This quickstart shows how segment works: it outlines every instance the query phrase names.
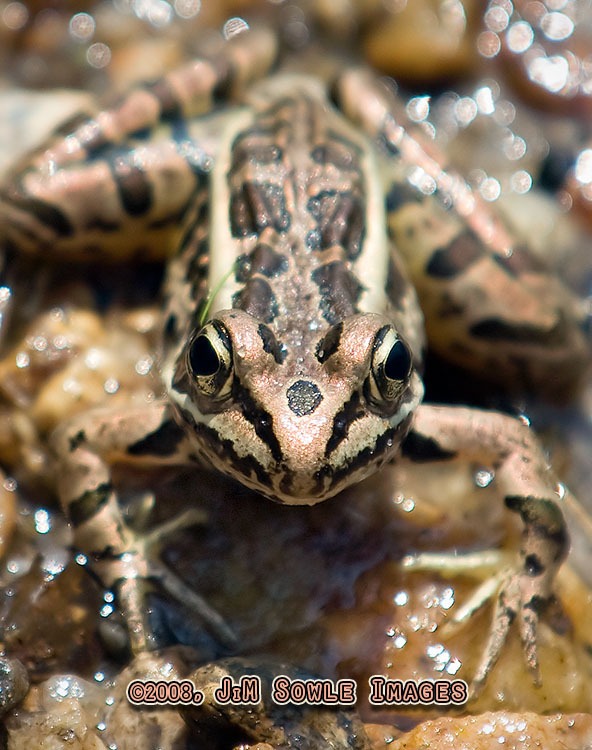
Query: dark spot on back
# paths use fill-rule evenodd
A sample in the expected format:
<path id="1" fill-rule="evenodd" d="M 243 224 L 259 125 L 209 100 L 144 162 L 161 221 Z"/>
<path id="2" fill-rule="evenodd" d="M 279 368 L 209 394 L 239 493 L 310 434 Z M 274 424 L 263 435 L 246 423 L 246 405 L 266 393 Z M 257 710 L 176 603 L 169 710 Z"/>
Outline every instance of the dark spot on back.
<path id="1" fill-rule="evenodd" d="M 88 156 L 92 159 L 99 157 L 109 149 L 113 145 L 106 135 L 101 127 L 97 127 L 92 129 L 77 136 L 82 146 L 87 150 Z"/>
<path id="2" fill-rule="evenodd" d="M 266 165 L 280 162 L 283 158 L 283 151 L 277 144 L 256 144 L 248 141 L 250 134 L 245 138 L 236 138 L 232 148 L 232 161 L 231 172 L 239 170 L 247 163 L 258 165 Z"/>
<path id="3" fill-rule="evenodd" d="M 117 159 L 111 163 L 111 168 L 120 198 L 127 213 L 133 216 L 137 216 L 145 214 L 150 208 L 152 204 L 152 189 L 144 171 L 136 166 L 132 166 L 121 159 Z"/>
<path id="4" fill-rule="evenodd" d="M 145 87 L 158 101 L 160 109 L 160 118 L 165 121 L 169 121 L 182 117 L 182 107 L 176 92 L 167 80 L 163 78 L 153 83 L 147 84 Z"/>
<path id="5" fill-rule="evenodd" d="M 272 183 L 265 183 L 245 182 L 239 190 L 232 191 L 230 203 L 230 217 L 232 234 L 236 237 L 241 237 L 254 233 L 259 233 L 267 227 L 272 227 L 279 233 L 286 231 L 290 226 L 290 216 L 287 211 L 285 196 L 282 188 Z"/>
<path id="6" fill-rule="evenodd" d="M 541 273 L 548 272 L 548 270 L 543 262 L 524 246 L 519 246 L 513 249 L 509 256 L 504 256 L 496 254 L 493 255 L 494 261 L 513 276 L 519 276 L 523 273 Z"/>
<path id="7" fill-rule="evenodd" d="M 120 229 L 120 224 L 117 222 L 113 222 L 105 220 L 97 216 L 92 218 L 86 223 L 85 228 L 88 230 L 98 230 L 99 232 L 110 233 L 114 232 Z"/>
<path id="8" fill-rule="evenodd" d="M 245 283 L 251 275 L 258 273 L 268 278 L 274 278 L 287 271 L 289 265 L 288 260 L 285 256 L 277 252 L 270 246 L 264 243 L 259 243 L 249 255 L 244 255 L 240 256 L 237 262 L 236 280 Z"/>
<path id="9" fill-rule="evenodd" d="M 322 364 L 331 356 L 336 352 L 340 344 L 343 327 L 343 323 L 338 324 L 331 327 L 331 328 L 324 337 L 317 345 L 315 354 L 319 362 Z"/>
<path id="10" fill-rule="evenodd" d="M 513 324 L 497 319 L 487 319 L 473 325 L 470 329 L 470 334 L 479 338 L 491 341 L 519 342 L 550 346 L 562 345 L 566 341 L 564 319 L 560 318 L 557 324 L 550 329 L 539 328 L 533 325 L 525 324 Z"/>
<path id="11" fill-rule="evenodd" d="M 462 272 L 485 254 L 479 238 L 472 231 L 467 230 L 456 236 L 446 247 L 437 249 L 432 255 L 425 269 L 430 276 L 438 278 L 453 278 Z"/>
<path id="12" fill-rule="evenodd" d="M 333 246 L 338 245 L 344 247 L 348 260 L 355 260 L 360 253 L 365 232 L 365 215 L 364 204 L 357 190 L 345 191 L 327 190 L 310 197 L 307 204 L 307 209 L 311 215 L 317 222 L 317 227 L 307 235 L 307 246 L 311 249 L 327 249 Z"/>
<path id="13" fill-rule="evenodd" d="M 356 305 L 362 290 L 362 287 L 352 272 L 341 261 L 334 261 L 319 267 L 312 274 L 312 279 L 318 286 L 322 298 L 320 304 L 324 318 L 333 326 L 349 315 L 355 313 L 357 309 Z"/>
<path id="14" fill-rule="evenodd" d="M 311 159 L 320 165 L 331 164 L 342 170 L 346 170 L 359 169 L 358 149 L 351 144 L 342 140 L 338 142 L 332 141 L 315 146 L 311 153 Z"/>
<path id="15" fill-rule="evenodd" d="M 66 215 L 56 207 L 51 205 L 40 199 L 29 197 L 22 197 L 16 194 L 16 190 L 10 190 L 2 194 L 2 198 L 7 202 L 32 214 L 42 223 L 54 230 L 57 234 L 63 237 L 71 237 L 74 233 L 74 229 Z"/>
<path id="16" fill-rule="evenodd" d="M 278 313 L 278 308 L 277 301 L 270 286 L 267 281 L 258 277 L 254 277 L 249 280 L 244 289 L 234 295 L 233 300 L 233 306 L 238 308 L 267 323 L 272 322 L 276 317 Z"/>
<path id="17" fill-rule="evenodd" d="M 281 348 L 272 330 L 267 326 L 261 323 L 258 327 L 258 333 L 262 340 L 264 351 L 272 355 L 277 364 L 282 364 L 285 358 L 285 353 Z"/>

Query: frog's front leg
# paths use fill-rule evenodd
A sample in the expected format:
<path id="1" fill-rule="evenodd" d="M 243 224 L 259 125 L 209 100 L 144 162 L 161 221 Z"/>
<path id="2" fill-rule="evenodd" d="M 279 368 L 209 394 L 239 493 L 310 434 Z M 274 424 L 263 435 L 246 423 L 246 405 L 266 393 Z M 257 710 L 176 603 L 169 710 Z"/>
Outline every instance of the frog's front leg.
<path id="1" fill-rule="evenodd" d="M 188 526 L 203 521 L 203 514 L 197 509 L 190 509 L 177 518 L 146 534 L 138 534 L 126 525 L 111 480 L 110 465 L 116 462 L 139 466 L 181 465 L 191 463 L 191 449 L 184 433 L 174 420 L 168 406 L 162 402 L 143 407 L 120 411 L 99 409 L 77 416 L 59 428 L 53 437 L 58 457 L 58 488 L 61 501 L 74 529 L 74 544 L 88 556 L 94 570 L 106 588 L 116 588 L 121 609 L 129 629 L 132 649 L 136 653 L 146 650 L 152 645 L 153 638 L 145 622 L 144 594 L 149 580 L 155 579 L 176 598 L 195 611 L 224 644 L 234 643 L 234 636 L 222 619 L 197 593 L 190 589 L 158 560 L 152 550 L 165 535 L 182 526 Z"/>
<path id="2" fill-rule="evenodd" d="M 416 413 L 412 429 L 403 445 L 403 453 L 413 461 L 442 460 L 460 457 L 493 467 L 504 494 L 506 507 L 520 514 L 523 526 L 519 568 L 505 579 L 500 588 L 488 641 L 472 684 L 473 693 L 478 690 L 497 661 L 513 620 L 517 618 L 526 661 L 536 684 L 540 684 L 537 650 L 537 627 L 539 615 L 552 598 L 553 579 L 568 550 L 568 535 L 558 496 L 556 479 L 532 432 L 520 420 L 498 413 L 472 409 L 421 405 Z"/>

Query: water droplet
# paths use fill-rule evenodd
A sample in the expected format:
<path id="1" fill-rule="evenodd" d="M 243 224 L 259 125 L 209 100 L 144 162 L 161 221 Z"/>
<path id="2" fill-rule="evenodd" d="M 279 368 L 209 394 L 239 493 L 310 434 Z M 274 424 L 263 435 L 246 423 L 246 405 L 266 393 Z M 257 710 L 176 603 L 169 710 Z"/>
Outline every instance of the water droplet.
<path id="1" fill-rule="evenodd" d="M 462 665 L 462 663 L 456 656 L 446 665 L 446 672 L 451 675 L 455 675 L 458 672 Z"/>
<path id="2" fill-rule="evenodd" d="M 511 160 L 516 160 L 521 158 L 525 155 L 527 148 L 526 143 L 522 137 L 511 134 L 509 137 L 504 140 L 503 147 L 504 152 L 507 158 Z"/>
<path id="3" fill-rule="evenodd" d="M 223 27 L 223 36 L 228 40 L 235 36 L 248 30 L 249 26 L 245 20 L 239 17 L 233 17 L 226 21 Z"/>
<path id="4" fill-rule="evenodd" d="M 85 42 L 90 40 L 95 32 L 96 24 L 94 19 L 90 14 L 83 12 L 78 12 L 70 19 L 69 28 L 69 34 L 76 40 Z"/>
<path id="5" fill-rule="evenodd" d="M 111 51 L 108 45 L 101 43 L 95 43 L 90 45 L 86 54 L 87 61 L 93 68 L 100 69 L 105 67 L 110 63 L 111 57 Z"/>
<path id="6" fill-rule="evenodd" d="M 201 0 L 175 0 L 174 5 L 174 9 L 178 16 L 184 19 L 190 19 L 197 15 L 201 9 Z"/>
<path id="7" fill-rule="evenodd" d="M 140 359 L 136 362 L 135 369 L 137 373 L 141 375 L 145 375 L 149 373 L 151 368 L 153 364 L 153 359 L 150 355 L 146 355 Z"/>
<path id="8" fill-rule="evenodd" d="M 470 97 L 463 97 L 455 104 L 455 114 L 457 121 L 460 126 L 465 127 L 474 119 L 477 113 L 478 109 L 476 102 Z"/>
<path id="9" fill-rule="evenodd" d="M 411 498 L 405 498 L 401 505 L 402 508 L 404 512 L 410 512 L 414 510 L 415 508 L 415 503 L 413 499 Z"/>
<path id="10" fill-rule="evenodd" d="M 24 352 L 18 352 L 15 359 L 17 368 L 21 369 L 27 367 L 30 363 L 30 357 L 28 353 Z"/>
<path id="11" fill-rule="evenodd" d="M 494 32 L 500 32 L 504 31 L 508 24 L 509 20 L 509 15 L 504 8 L 497 6 L 493 6 L 485 12 L 484 19 L 485 23 L 490 30 Z"/>
<path id="12" fill-rule="evenodd" d="M 530 24 L 525 21 L 518 21 L 510 26 L 506 36 L 507 45 L 511 51 L 517 54 L 524 52 L 532 45 L 534 38 L 534 32 Z"/>
<path id="13" fill-rule="evenodd" d="M 475 484 L 478 486 L 483 488 L 488 486 L 493 480 L 495 476 L 494 472 L 486 469 L 481 469 L 476 472 L 474 476 Z"/>
<path id="14" fill-rule="evenodd" d="M 520 170 L 512 174 L 510 181 L 511 187 L 513 191 L 519 194 L 525 194 L 531 189 L 533 181 L 531 176 L 526 170 Z"/>
<path id="15" fill-rule="evenodd" d="M 495 56 L 499 53 L 501 46 L 500 40 L 497 34 L 492 31 L 485 31 L 480 34 L 477 40 L 477 46 L 480 54 L 485 57 L 490 58 Z"/>
<path id="16" fill-rule="evenodd" d="M 10 2 L 5 7 L 2 13 L 2 20 L 6 26 L 8 28 L 15 31 L 24 27 L 29 19 L 29 12 L 27 7 L 21 2 Z"/>
<path id="17" fill-rule="evenodd" d="M 426 119 L 429 113 L 431 96 L 427 95 L 422 96 L 416 96 L 409 100 L 406 109 L 409 118 L 415 122 L 420 122 Z"/>
<path id="18" fill-rule="evenodd" d="M 393 599 L 395 604 L 399 606 L 405 606 L 408 602 L 408 595 L 406 591 L 400 591 L 396 593 Z"/>
<path id="19" fill-rule="evenodd" d="M 476 91 L 474 96 L 478 109 L 482 114 L 489 115 L 493 113 L 495 109 L 495 104 L 491 88 L 488 86 L 483 86 Z"/>
<path id="20" fill-rule="evenodd" d="M 584 149 L 578 156 L 575 165 L 575 177 L 580 183 L 585 184 L 592 182 L 592 149 Z"/>
<path id="21" fill-rule="evenodd" d="M 440 654 L 444 651 L 444 646 L 441 644 L 432 644 L 427 647 L 426 652 L 430 658 L 434 658 Z"/>
<path id="22" fill-rule="evenodd" d="M 18 485 L 16 480 L 12 477 L 7 477 L 3 483 L 3 488 L 9 492 L 13 492 L 17 490 Z"/>
<path id="23" fill-rule="evenodd" d="M 537 56 L 528 64 L 528 76 L 532 81 L 541 85 L 552 93 L 556 93 L 563 89 L 567 83 L 569 72 L 569 66 L 566 58 L 560 55 L 550 57 Z"/>
<path id="24" fill-rule="evenodd" d="M 498 180 L 492 177 L 488 177 L 481 185 L 479 191 L 482 197 L 488 202 L 492 202 L 498 199 L 501 193 L 501 186 Z"/>
<path id="25" fill-rule="evenodd" d="M 119 384 L 117 380 L 111 377 L 106 380 L 104 384 L 104 388 L 105 392 L 109 394 L 113 394 L 117 392 L 119 388 Z"/>
<path id="26" fill-rule="evenodd" d="M 553 41 L 559 41 L 568 38 L 574 32 L 574 23 L 568 16 L 563 13 L 557 12 L 546 13 L 541 20 L 541 27 L 547 38 Z"/>
<path id="27" fill-rule="evenodd" d="M 34 516 L 35 526 L 36 531 L 41 534 L 45 534 L 49 532 L 51 527 L 50 521 L 50 517 L 48 511 L 44 509 L 40 509 L 35 512 Z"/>
<path id="28" fill-rule="evenodd" d="M 516 110 L 514 105 L 510 101 L 502 100 L 497 103 L 496 110 L 494 114 L 494 118 L 499 124 L 508 126 L 514 121 L 516 114 Z"/>

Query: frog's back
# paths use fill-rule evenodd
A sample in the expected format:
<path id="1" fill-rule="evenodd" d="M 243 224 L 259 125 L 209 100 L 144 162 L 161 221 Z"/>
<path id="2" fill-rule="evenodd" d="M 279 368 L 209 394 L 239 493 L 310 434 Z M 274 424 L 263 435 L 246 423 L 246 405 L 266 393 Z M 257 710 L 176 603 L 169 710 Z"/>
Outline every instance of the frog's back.
<path id="1" fill-rule="evenodd" d="M 421 318 L 415 295 L 387 238 L 383 191 L 376 158 L 370 139 L 351 126 L 330 104 L 318 80 L 302 75 L 281 75 L 264 80 L 249 93 L 248 106 L 231 112 L 221 137 L 211 175 L 209 194 L 202 197 L 201 209 L 191 215 L 180 253 L 170 272 L 176 290 L 181 279 L 187 281 L 186 326 L 195 327 L 206 298 L 214 289 L 216 298 L 207 301 L 210 311 L 237 307 L 272 328 L 287 353 L 313 350 L 328 329 L 354 313 L 373 312 L 393 316 L 419 358 L 422 341 Z"/>

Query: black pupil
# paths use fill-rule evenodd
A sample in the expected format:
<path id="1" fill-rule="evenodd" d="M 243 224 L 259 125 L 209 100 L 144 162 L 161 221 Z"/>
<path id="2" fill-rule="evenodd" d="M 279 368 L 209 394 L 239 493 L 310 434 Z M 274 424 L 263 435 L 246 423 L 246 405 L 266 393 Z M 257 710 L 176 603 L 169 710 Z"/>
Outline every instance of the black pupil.
<path id="1" fill-rule="evenodd" d="M 190 365 L 194 374 L 198 376 L 209 376 L 216 373 L 220 365 L 219 358 L 211 342 L 207 336 L 203 335 L 199 335 L 192 344 L 189 354 Z"/>
<path id="2" fill-rule="evenodd" d="M 407 346 L 398 340 L 391 349 L 385 362 L 384 371 L 386 377 L 392 380 L 403 380 L 408 376 L 411 365 L 411 358 Z"/>

